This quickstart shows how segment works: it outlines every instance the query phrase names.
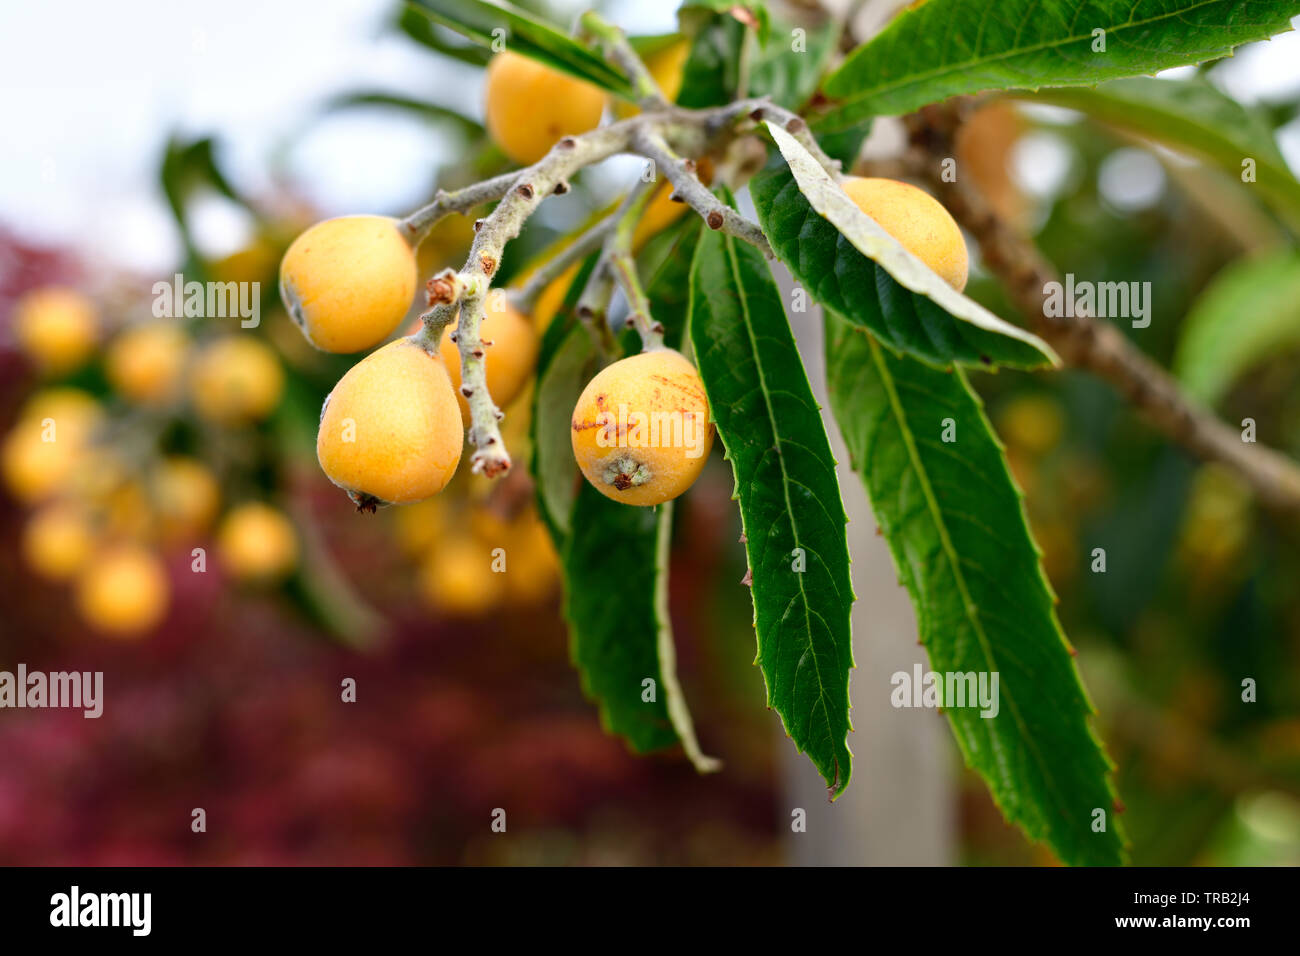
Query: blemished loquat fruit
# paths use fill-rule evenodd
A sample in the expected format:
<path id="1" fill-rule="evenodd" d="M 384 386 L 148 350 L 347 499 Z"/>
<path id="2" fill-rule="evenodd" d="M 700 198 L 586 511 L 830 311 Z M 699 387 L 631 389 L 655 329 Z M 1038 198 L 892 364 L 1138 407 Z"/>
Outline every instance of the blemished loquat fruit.
<path id="1" fill-rule="evenodd" d="M 223 567 L 236 581 L 270 583 L 281 579 L 290 573 L 297 564 L 299 553 L 298 537 L 290 520 L 280 510 L 261 502 L 249 502 L 234 507 L 223 519 L 218 529 L 216 539 L 218 555 Z"/>
<path id="2" fill-rule="evenodd" d="M 55 502 L 41 508 L 32 514 L 24 527 L 21 545 L 24 561 L 33 572 L 48 580 L 59 582 L 69 580 L 82 571 L 96 549 L 98 537 L 90 517 L 83 508 L 69 502 Z"/>
<path id="3" fill-rule="evenodd" d="M 503 590 L 505 573 L 495 572 L 492 568 L 493 557 L 490 548 L 472 538 L 453 536 L 440 541 L 423 561 L 418 573 L 418 586 L 420 594 L 433 609 L 453 617 L 473 617 L 486 613 L 498 603 Z"/>
<path id="4" fill-rule="evenodd" d="M 509 304 L 505 295 L 488 295 L 484 317 L 480 326 L 480 335 L 483 341 L 493 343 L 485 349 L 485 372 L 488 389 L 497 407 L 504 408 L 517 397 L 535 369 L 541 341 L 529 317 Z M 461 363 L 459 349 L 449 338 L 457 325 L 444 330 L 438 352 L 448 370 L 465 426 L 469 426 L 471 418 L 469 404 L 461 393 Z"/>
<path id="5" fill-rule="evenodd" d="M 486 79 L 486 126 L 492 139 L 510 159 L 522 166 L 538 162 L 563 136 L 585 133 L 599 125 L 605 104 L 605 94 L 597 87 L 524 56 L 507 51 L 495 55 L 488 65 Z"/>
<path id="6" fill-rule="evenodd" d="M 105 361 L 105 372 L 109 382 L 119 394 L 140 405 L 157 406 L 169 403 L 178 396 L 187 358 L 189 341 L 182 329 L 172 322 L 156 321 L 138 325 L 123 331 L 110 344 Z"/>
<path id="7" fill-rule="evenodd" d="M 382 503 L 411 503 L 438 494 L 452 477 L 460 460 L 464 438 L 460 411 L 446 366 L 411 338 L 401 338 L 382 347 L 348 370 L 324 402 L 317 439 L 317 457 L 327 477 L 346 491 L 360 509 L 370 510 Z"/>
<path id="8" fill-rule="evenodd" d="M 195 408 L 202 417 L 216 424 L 228 426 L 250 424 L 265 419 L 280 401 L 285 382 L 284 372 L 275 353 L 260 340 L 246 335 L 229 335 L 205 345 L 195 359 L 190 383 L 191 397 Z"/>
<path id="9" fill-rule="evenodd" d="M 27 292 L 16 304 L 12 320 L 16 339 L 22 351 L 45 372 L 57 375 L 75 370 L 87 360 L 95 348 L 99 330 L 98 312 L 92 301 L 80 292 L 65 287 L 48 287 Z"/>
<path id="10" fill-rule="evenodd" d="M 155 465 L 150 476 L 149 491 L 157 518 L 159 535 L 166 542 L 186 541 L 205 534 L 212 525 L 220 506 L 221 497 L 218 482 L 208 467 L 198 460 L 183 456 L 167 456 Z"/>
<path id="11" fill-rule="evenodd" d="M 863 213 L 871 218 L 903 246 L 958 291 L 964 290 L 968 278 L 969 260 L 967 249 L 959 227 L 949 212 L 935 199 L 923 190 L 909 184 L 886 178 L 847 177 L 840 185 Z"/>
<path id="12" fill-rule="evenodd" d="M 95 629 L 110 636 L 125 638 L 138 637 L 155 627 L 164 618 L 170 599 L 170 586 L 165 569 L 156 555 L 145 547 L 133 544 L 118 544 L 98 553 L 91 558 L 76 583 L 75 603 L 83 619 Z"/>
<path id="13" fill-rule="evenodd" d="M 280 289 L 285 308 L 311 343 L 325 352 L 352 353 L 370 349 L 384 340 L 396 329 L 412 306 L 418 281 L 416 254 L 394 218 L 370 215 L 353 215 L 326 220 L 307 229 L 288 247 L 280 267 Z"/>
<path id="14" fill-rule="evenodd" d="M 713 438 L 709 404 L 698 372 L 684 356 L 671 349 L 659 348 L 617 361 L 599 372 L 588 384 L 576 403 L 571 422 L 572 445 L 579 468 L 590 483 L 605 496 L 627 504 L 650 506 L 678 497 L 696 480 L 708 457 Z"/>

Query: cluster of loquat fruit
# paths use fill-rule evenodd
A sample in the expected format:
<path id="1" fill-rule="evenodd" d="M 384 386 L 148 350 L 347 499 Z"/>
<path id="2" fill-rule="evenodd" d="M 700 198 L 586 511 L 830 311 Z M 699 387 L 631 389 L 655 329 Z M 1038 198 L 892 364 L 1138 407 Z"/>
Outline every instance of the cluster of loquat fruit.
<path id="1" fill-rule="evenodd" d="M 30 570 L 49 581 L 71 585 L 78 614 L 97 632 L 124 639 L 146 634 L 165 617 L 172 592 L 163 556 L 173 550 L 188 554 L 214 531 L 220 566 L 236 581 L 266 583 L 281 580 L 298 562 L 298 535 L 282 511 L 258 500 L 223 501 L 222 484 L 213 468 L 198 455 L 171 450 L 163 440 L 190 411 L 201 427 L 238 435 L 268 417 L 280 401 L 285 375 L 274 350 L 252 335 L 228 333 L 197 340 L 180 320 L 151 318 L 112 327 L 93 298 L 68 287 L 47 287 L 29 291 L 16 304 L 11 318 L 15 340 L 45 381 L 28 397 L 0 448 L 0 473 L 11 496 L 31 510 L 22 536 L 22 555 Z"/>

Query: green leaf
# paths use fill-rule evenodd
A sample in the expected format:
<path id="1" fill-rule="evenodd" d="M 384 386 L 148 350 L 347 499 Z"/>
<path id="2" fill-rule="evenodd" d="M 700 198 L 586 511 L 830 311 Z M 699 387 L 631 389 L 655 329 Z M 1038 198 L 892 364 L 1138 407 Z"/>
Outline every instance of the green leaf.
<path id="1" fill-rule="evenodd" d="M 583 264 L 570 284 L 561 307 L 546 329 L 540 345 L 530 422 L 532 454 L 529 462 L 539 512 L 550 532 L 558 550 L 563 551 L 579 477 L 570 437 L 572 413 L 583 388 L 592 376 L 596 358 L 596 348 L 591 336 L 573 315 L 573 309 L 598 258 L 594 253 Z"/>
<path id="2" fill-rule="evenodd" d="M 1190 395 L 1211 406 L 1219 401 L 1238 377 L 1264 358 L 1300 344 L 1300 254 L 1292 248 L 1233 263 L 1220 272 L 1193 305 L 1184 325 L 1172 365 L 1176 376 Z"/>
<path id="3" fill-rule="evenodd" d="M 565 589 L 565 616 L 570 628 L 570 654 L 581 676 L 584 691 L 598 706 L 603 728 L 625 739 L 635 752 L 647 752 L 680 743 L 699 772 L 717 770 L 719 762 L 701 753 L 675 672 L 675 653 L 667 610 L 668 557 L 672 508 L 671 501 L 654 509 L 631 506 L 612 501 L 583 480 L 575 498 L 569 534 L 562 555 Z M 645 700 L 646 680 L 654 680 L 652 700 Z"/>
<path id="4" fill-rule="evenodd" d="M 896 115 L 952 96 L 988 90 L 1035 89 L 1046 86 L 1090 86 L 1104 80 L 1149 73 L 1229 55 L 1237 45 L 1287 31 L 1290 18 L 1300 12 L 1300 4 L 1273 0 L 998 0 L 933 0 L 903 13 L 872 40 L 858 47 L 824 85 L 825 94 L 838 100 L 837 120 L 846 123 L 867 115 Z M 1096 30 L 1104 30 L 1105 51 L 1097 50 Z"/>
<path id="5" fill-rule="evenodd" d="M 377 106 L 413 114 L 421 118 L 450 125 L 467 138 L 473 139 L 483 136 L 485 132 L 481 124 L 446 106 L 412 97 L 381 91 L 356 91 L 338 95 L 329 100 L 322 109 L 325 113 L 360 107 Z"/>
<path id="6" fill-rule="evenodd" d="M 713 16 L 696 29 L 687 33 L 691 36 L 691 47 L 683 67 L 681 87 L 677 97 L 677 104 L 690 108 L 704 108 L 726 104 L 735 99 L 740 80 L 740 66 L 741 52 L 746 41 L 746 27 L 730 16 Z"/>
<path id="7" fill-rule="evenodd" d="M 698 22 L 706 21 L 713 16 L 727 19 L 755 29 L 759 43 L 766 46 L 770 37 L 771 27 L 771 16 L 764 3 L 738 3 L 733 0 L 689 0 L 682 4 L 678 11 L 679 20 L 688 32 L 693 32 Z"/>
<path id="8" fill-rule="evenodd" d="M 1146 137 L 1169 146 L 1202 155 L 1239 181 L 1244 158 L 1255 160 L 1255 183 L 1250 183 L 1284 212 L 1291 223 L 1300 223 L 1300 184 L 1291 172 L 1276 143 L 1271 125 L 1259 111 L 1246 107 L 1216 89 L 1200 76 L 1185 80 L 1138 77 L 1113 81 L 1093 88 L 1046 89 L 1025 99 L 1079 110 L 1108 125 Z"/>
<path id="9" fill-rule="evenodd" d="M 811 155 L 778 125 L 767 124 L 789 166 L 789 171 L 777 166 L 753 180 L 750 188 L 762 226 L 776 253 L 816 300 L 868 328 L 888 345 L 932 364 L 1006 365 L 1025 369 L 1060 363 L 1051 348 L 1038 337 L 1004 321 L 956 291 L 907 251 L 854 204 Z"/>
<path id="10" fill-rule="evenodd" d="M 450 42 L 444 36 L 446 28 L 432 22 L 428 16 L 409 6 L 402 6 L 395 24 L 399 30 L 415 41 L 442 55 L 476 66 L 485 66 L 491 57 L 490 49 L 476 45 L 468 45 Z"/>
<path id="11" fill-rule="evenodd" d="M 619 95 L 632 96 L 631 83 L 597 54 L 549 23 L 530 13 L 501 0 L 409 0 L 413 7 L 436 23 L 443 25 L 486 47 L 491 47 L 494 30 L 504 29 L 507 48 L 512 52 L 527 56 Z"/>
<path id="12" fill-rule="evenodd" d="M 1116 797 L 1108 775 L 1112 768 L 1089 724 L 1092 710 L 1054 611 L 1055 597 L 1043 572 L 1021 500 L 999 443 L 962 371 L 947 373 L 890 352 L 843 318 L 826 309 L 826 350 L 830 401 L 855 468 L 863 480 L 902 581 L 910 593 L 933 672 L 998 675 L 996 716 L 982 717 L 980 706 L 942 705 L 966 760 L 985 780 L 1002 814 L 1069 864 L 1118 864 L 1123 862 L 1123 838 L 1113 809 Z M 1106 832 L 1093 831 L 1094 810 L 1105 811 Z M 955 429 L 952 443 L 941 440 L 948 423 Z"/>
<path id="13" fill-rule="evenodd" d="M 848 676 L 853 665 L 849 618 L 852 600 L 844 513 L 830 445 L 775 284 L 764 258 L 755 249 L 719 231 L 704 231 L 697 247 L 691 277 L 690 336 L 717 429 L 733 468 L 749 563 L 759 663 L 766 683 L 768 704 L 779 713 L 788 734 L 818 769 L 835 797 L 847 786 L 850 776 Z"/>
<path id="14" fill-rule="evenodd" d="M 777 104 L 793 110 L 800 109 L 816 90 L 824 72 L 837 48 L 841 33 L 841 24 L 833 18 L 820 26 L 804 28 L 802 49 L 793 49 L 792 25 L 781 22 L 774 25 L 775 41 L 764 47 L 757 55 L 751 73 L 747 96 L 769 96 Z"/>

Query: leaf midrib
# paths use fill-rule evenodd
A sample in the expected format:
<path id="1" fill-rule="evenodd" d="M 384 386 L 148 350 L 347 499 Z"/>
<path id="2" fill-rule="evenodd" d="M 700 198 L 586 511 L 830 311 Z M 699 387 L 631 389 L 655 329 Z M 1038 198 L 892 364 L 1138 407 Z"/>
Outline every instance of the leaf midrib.
<path id="1" fill-rule="evenodd" d="M 996 669 L 996 659 L 981 622 L 974 612 L 974 607 L 956 551 L 951 541 L 926 471 L 921 463 L 910 428 L 894 387 L 892 376 L 881 360 L 881 347 L 868 336 L 868 344 L 901 434 L 911 463 L 940 537 L 941 544 L 962 598 L 963 615 L 970 621 L 990 668 Z M 1058 806 L 1068 819 L 1069 805 L 1058 791 L 1051 774 L 1021 714 L 1020 709 L 1012 694 L 1003 693 L 1022 737 L 1033 756 Z"/>
<path id="2" fill-rule="evenodd" d="M 927 80 L 961 71 L 972 66 L 994 63 L 1017 56 L 1063 46 L 1092 38 L 1090 33 L 1086 35 L 1072 35 L 1063 39 L 1056 39 L 1009 50 L 1002 53 L 974 58 L 958 63 L 951 63 L 927 72 L 912 74 L 896 82 L 877 85 L 848 98 L 847 103 L 903 88 Z M 1105 29 L 1109 32 L 1144 26 L 1161 20 L 1183 15 L 1202 7 L 1223 3 L 1228 0 L 1203 0 L 1203 2 L 1169 13 L 1164 13 L 1142 20 L 1131 20 Z M 988 9 L 987 6 L 981 17 L 981 33 Z"/>
<path id="3" fill-rule="evenodd" d="M 737 293 L 737 300 L 744 319 L 742 323 L 753 354 L 755 367 L 763 394 L 763 402 L 774 439 L 777 444 L 776 451 L 782 477 L 782 492 L 796 547 L 804 550 L 789 494 L 790 477 L 787 470 L 785 459 L 780 447 L 783 440 L 771 407 L 768 387 L 752 326 L 751 312 L 741 277 L 732 237 L 723 235 L 722 243 L 732 281 Z M 835 733 L 830 720 L 829 701 L 813 637 L 810 604 L 803 581 L 802 573 L 798 573 L 797 582 L 805 619 L 805 632 L 808 636 L 807 645 L 812 658 L 819 688 L 818 699 L 825 718 L 827 737 L 830 742 L 836 777 L 832 787 L 838 786 L 840 773 Z"/>

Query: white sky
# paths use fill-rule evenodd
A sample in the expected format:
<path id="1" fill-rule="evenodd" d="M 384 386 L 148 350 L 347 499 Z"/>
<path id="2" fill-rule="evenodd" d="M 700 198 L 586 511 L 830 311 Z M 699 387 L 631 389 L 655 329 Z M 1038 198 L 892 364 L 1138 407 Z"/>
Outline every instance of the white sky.
<path id="1" fill-rule="evenodd" d="M 176 260 L 179 244 L 156 182 L 156 167 L 168 132 L 218 136 L 222 163 L 240 188 L 255 193 L 267 187 L 272 157 L 283 148 L 284 166 L 294 186 L 328 213 L 407 211 L 427 193 L 432 170 L 452 144 L 432 126 L 385 111 L 350 111 L 293 136 L 328 95 L 353 88 L 379 88 L 438 101 L 458 100 L 471 115 L 480 115 L 480 81 L 473 69 L 455 70 L 383 26 L 395 7 L 394 0 L 127 0 L 62 0 L 56 3 L 5 3 L 0 9 L 0 181 L 0 222 L 36 240 L 76 243 L 97 257 L 151 274 L 168 270 Z M 1248 100 L 1300 89 L 1300 34 L 1292 33 L 1252 48 L 1221 70 L 1228 90 Z M 195 224 L 201 243 L 215 253 L 238 247 L 247 225 L 230 209 L 213 202 L 202 209 Z M 612 17 L 636 33 L 672 29 L 675 4 L 625 0 L 608 6 Z M 1284 132 L 1283 147 L 1294 167 L 1300 168 L 1300 122 Z"/>

